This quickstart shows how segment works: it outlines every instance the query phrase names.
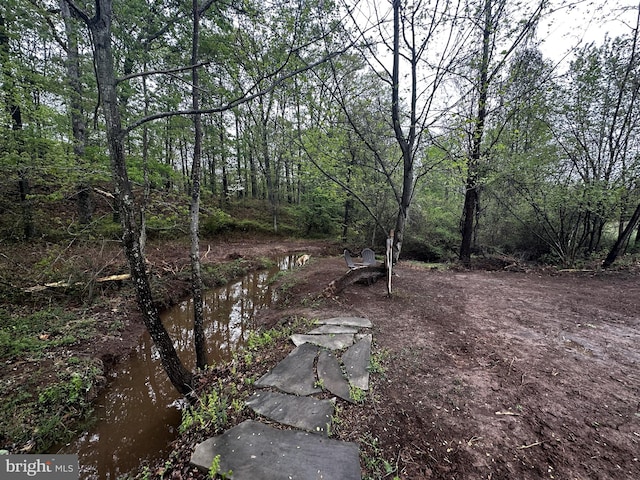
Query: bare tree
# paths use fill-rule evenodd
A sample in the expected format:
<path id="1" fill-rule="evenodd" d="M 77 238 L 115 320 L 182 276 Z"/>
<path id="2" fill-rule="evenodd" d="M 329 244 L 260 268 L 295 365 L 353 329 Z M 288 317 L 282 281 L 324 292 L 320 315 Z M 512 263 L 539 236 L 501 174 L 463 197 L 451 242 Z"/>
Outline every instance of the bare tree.
<path id="1" fill-rule="evenodd" d="M 401 252 L 411 205 L 417 183 L 443 158 L 429 159 L 429 148 L 437 143 L 434 133 L 435 127 L 443 117 L 447 107 L 441 103 L 446 96 L 443 90 L 444 83 L 461 57 L 466 31 L 458 27 L 464 7 L 462 0 L 438 0 L 434 2 L 417 1 L 409 4 L 398 0 L 391 0 L 391 11 L 382 11 L 377 3 L 369 4 L 373 10 L 370 23 L 364 23 L 356 13 L 352 13 L 353 24 L 359 38 L 363 39 L 361 51 L 369 66 L 388 87 L 391 101 L 390 124 L 400 152 L 398 163 L 383 157 L 375 148 L 374 143 L 365 140 L 366 133 L 350 120 L 355 130 L 373 152 L 380 169 L 384 172 L 389 186 L 393 192 L 398 208 L 396 217 L 393 256 L 395 263 Z M 389 57 L 392 64 L 389 69 Z"/>

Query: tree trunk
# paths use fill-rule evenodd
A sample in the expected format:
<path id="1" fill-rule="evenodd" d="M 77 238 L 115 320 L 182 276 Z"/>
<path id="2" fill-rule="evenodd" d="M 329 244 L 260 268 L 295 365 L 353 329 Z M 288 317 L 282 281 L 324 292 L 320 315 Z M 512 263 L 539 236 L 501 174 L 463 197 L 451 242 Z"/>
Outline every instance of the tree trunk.
<path id="1" fill-rule="evenodd" d="M 410 204 L 413 196 L 414 180 L 414 172 L 413 151 L 416 135 L 417 71 L 416 59 L 412 57 L 411 80 L 411 120 L 408 134 L 405 137 L 400 120 L 400 98 L 399 94 L 400 84 L 400 31 L 401 21 L 400 14 L 401 0 L 393 0 L 394 20 L 392 87 L 392 120 L 395 136 L 402 153 L 403 163 L 403 182 L 402 191 L 398 200 L 398 212 L 396 220 L 393 250 L 393 264 L 397 262 L 401 252 Z"/>
<path id="2" fill-rule="evenodd" d="M 147 235 L 146 212 L 150 197 L 151 189 L 149 175 L 149 128 L 147 124 L 143 125 L 142 148 L 143 172 L 143 180 L 144 184 L 143 197 L 140 208 L 140 247 L 144 255 L 146 245 Z M 142 77 L 142 81 L 144 101 L 144 112 L 145 116 L 148 115 L 149 109 L 149 94 L 147 86 L 147 81 L 146 77 Z M 147 66 L 145 61 L 145 71 Z"/>
<path id="3" fill-rule="evenodd" d="M 235 113 L 235 131 L 236 137 L 235 142 L 236 164 L 236 180 L 237 184 L 236 197 L 239 199 L 246 195 L 246 190 L 245 192 L 246 185 L 243 185 L 242 172 L 242 165 L 241 161 L 242 153 L 241 130 L 240 125 L 240 118 L 237 112 L 233 112 Z"/>
<path id="4" fill-rule="evenodd" d="M 21 155 L 24 151 L 24 142 L 22 136 L 23 124 L 21 107 L 17 102 L 14 92 L 13 75 L 9 67 L 10 61 L 9 37 L 7 33 L 5 19 L 0 12 L 0 66 L 3 70 L 3 78 L 4 82 L 2 86 L 6 103 L 5 107 L 11 118 L 12 131 L 16 149 Z M 19 165 L 18 174 L 18 189 L 22 214 L 23 228 L 23 233 L 25 240 L 29 240 L 35 235 L 35 228 L 33 224 L 32 206 L 29 198 L 30 190 L 30 182 L 27 169 Z"/>
<path id="5" fill-rule="evenodd" d="M 278 231 L 278 218 L 277 197 L 271 162 L 271 158 L 268 139 L 268 120 L 271 109 L 271 105 L 265 109 L 263 100 L 261 96 L 260 101 L 261 127 L 261 145 L 264 164 L 264 169 L 267 192 L 267 198 L 271 209 L 274 233 Z"/>
<path id="6" fill-rule="evenodd" d="M 224 140 L 226 133 L 224 121 L 223 113 L 220 113 L 219 136 L 219 146 L 221 154 L 222 178 L 222 194 L 220 200 L 220 204 L 222 208 L 227 204 L 229 197 L 229 182 L 227 168 L 227 163 L 226 148 Z"/>
<path id="7" fill-rule="evenodd" d="M 483 28 L 483 38 L 481 64 L 480 65 L 478 111 L 474 123 L 474 128 L 472 140 L 472 149 L 468 164 L 465 198 L 462 215 L 462 237 L 459 256 L 461 262 L 466 266 L 470 265 L 472 245 L 474 234 L 474 222 L 479 200 L 478 185 L 478 173 L 485 124 L 487 113 L 487 104 L 489 81 L 488 72 L 490 56 L 492 25 L 492 5 L 491 0 L 486 0 L 484 8 L 485 18 Z"/>
<path id="8" fill-rule="evenodd" d="M 604 261 L 602 267 L 606 268 L 610 267 L 615 261 L 623 249 L 630 237 L 633 231 L 640 220 L 640 204 L 638 204 L 628 224 L 619 237 Z"/>
<path id="9" fill-rule="evenodd" d="M 112 6 L 111 0 L 96 0 L 96 17 L 90 18 L 70 3 L 72 9 L 88 26 L 91 32 L 94 46 L 94 58 L 98 83 L 106 125 L 107 141 L 115 187 L 119 202 L 121 223 L 123 231 L 122 242 L 124 252 L 129 264 L 136 291 L 138 304 L 142 312 L 145 325 L 158 350 L 162 365 L 175 388 L 183 395 L 192 392 L 193 374 L 184 367 L 178 356 L 171 339 L 162 323 L 156 306 L 153 301 L 152 294 L 139 241 L 139 232 L 136 224 L 135 203 L 127 171 L 124 144 L 124 133 L 122 128 L 116 86 L 116 77 L 114 69 L 111 42 L 111 28 Z"/>
<path id="10" fill-rule="evenodd" d="M 249 149 L 249 162 L 250 176 L 251 194 L 251 198 L 255 199 L 259 198 L 258 185 L 257 174 L 257 170 L 255 158 L 255 149 L 251 146 Z"/>
<path id="11" fill-rule="evenodd" d="M 191 283 L 194 307 L 194 338 L 197 369 L 204 369 L 207 363 L 206 356 L 204 325 L 204 305 L 202 292 L 203 288 L 202 283 L 199 244 L 199 215 L 202 137 L 202 120 L 200 114 L 195 114 L 193 118 L 195 137 L 194 141 L 193 160 L 191 171 L 191 180 L 192 184 L 191 195 L 190 218 L 191 251 L 190 255 L 192 274 Z M 193 16 L 192 53 L 191 64 L 196 66 L 198 59 L 200 18 L 198 0 L 193 0 L 192 4 Z M 199 110 L 200 97 L 198 67 L 192 67 L 192 106 L 195 111 Z"/>
<path id="12" fill-rule="evenodd" d="M 86 140 L 86 128 L 83 114 L 82 101 L 82 84 L 80 78 L 80 72 L 77 29 L 66 1 L 60 0 L 60 6 L 65 28 L 67 43 L 67 52 L 66 67 L 70 92 L 70 114 L 73 138 L 73 150 L 76 163 L 80 165 L 84 164 L 84 159 Z M 92 218 L 92 190 L 90 182 L 81 178 L 77 185 L 77 202 L 78 220 L 80 224 L 89 224 Z"/>
<path id="13" fill-rule="evenodd" d="M 353 197 L 350 188 L 351 184 L 352 168 L 352 164 L 355 162 L 353 152 L 352 150 L 351 155 L 351 161 L 347 169 L 347 173 L 345 183 L 349 188 L 347 191 L 345 200 L 344 205 L 343 226 L 342 231 L 342 242 L 345 243 L 347 242 L 349 226 L 351 219 L 351 212 L 353 208 Z"/>

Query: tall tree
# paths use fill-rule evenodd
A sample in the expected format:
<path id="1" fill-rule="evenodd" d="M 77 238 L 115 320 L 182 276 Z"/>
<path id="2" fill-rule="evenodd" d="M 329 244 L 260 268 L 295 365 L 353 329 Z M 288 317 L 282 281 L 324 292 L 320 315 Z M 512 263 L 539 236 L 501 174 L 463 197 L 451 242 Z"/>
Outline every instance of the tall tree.
<path id="1" fill-rule="evenodd" d="M 559 122 L 554 125 L 554 130 L 561 143 L 566 160 L 574 175 L 574 187 L 581 195 L 579 206 L 581 217 L 579 245 L 585 255 L 599 250 L 606 224 L 618 213 L 619 235 L 623 233 L 622 223 L 628 219 L 628 210 L 635 207 L 634 191 L 637 187 L 636 180 L 640 167 L 637 151 L 640 117 L 638 102 L 640 91 L 640 72 L 637 59 L 637 34 L 632 37 L 622 37 L 607 41 L 601 46 L 590 45 L 581 50 L 571 65 L 565 92 L 565 103 L 562 109 Z"/>
<path id="2" fill-rule="evenodd" d="M 108 146 L 115 188 L 119 202 L 123 234 L 122 243 L 136 290 L 138 304 L 143 316 L 144 322 L 158 350 L 162 364 L 171 382 L 180 393 L 187 394 L 192 391 L 193 375 L 181 362 L 166 329 L 163 325 L 157 308 L 154 302 L 139 239 L 139 230 L 136 221 L 136 205 L 128 175 L 125 151 L 125 132 L 121 123 L 119 99 L 116 89 L 116 76 L 112 48 L 111 30 L 113 13 L 111 0 L 95 0 L 95 8 L 92 16 L 80 8 L 71 0 L 66 0 L 74 14 L 86 24 L 91 34 L 94 47 L 94 59 L 103 112 L 105 120 Z"/>
<path id="3" fill-rule="evenodd" d="M 483 145 L 488 113 L 490 87 L 499 77 L 505 66 L 509 57 L 518 47 L 531 38 L 546 5 L 546 0 L 535 1 L 530 10 L 522 9 L 515 12 L 509 11 L 507 0 L 483 0 L 474 6 L 477 18 L 476 23 L 481 40 L 479 56 L 474 49 L 470 58 L 475 72 L 475 80 L 469 92 L 474 99 L 475 113 L 469 117 L 471 125 L 466 169 L 467 173 L 465 189 L 465 198 L 462 213 L 462 236 L 459 255 L 461 262 L 467 266 L 470 262 L 477 214 L 479 207 L 479 170 L 482 157 L 486 157 L 490 150 Z M 514 14 L 522 18 L 511 18 Z M 469 73 L 465 71 L 465 77 Z"/>
<path id="4" fill-rule="evenodd" d="M 394 262 L 399 258 L 405 237 L 410 207 L 417 183 L 443 158 L 430 158 L 429 147 L 435 143 L 435 126 L 441 121 L 445 107 L 438 104 L 447 95 L 443 93 L 443 83 L 459 60 L 464 42 L 464 31 L 460 28 L 465 2 L 456 0 L 403 2 L 399 0 L 390 0 L 391 12 L 386 12 L 381 4 L 372 4 L 373 15 L 367 23 L 359 17 L 352 15 L 353 27 L 362 40 L 360 50 L 369 67 L 385 84 L 390 101 L 387 121 L 391 128 L 391 134 L 396 141 L 398 152 L 396 157 L 386 158 L 378 152 L 372 151 L 397 204 L 397 213 L 394 220 L 395 231 L 393 253 Z M 365 141 L 367 147 L 374 147 L 373 143 Z M 392 60 L 392 65 L 389 69 L 389 56 Z M 387 19 L 388 15 L 392 17 L 391 23 Z M 362 139 L 364 131 L 358 134 Z"/>
<path id="5" fill-rule="evenodd" d="M 640 37 L 640 5 L 638 5 L 635 25 L 628 41 L 630 45 L 626 51 L 627 55 L 623 56 L 619 69 L 618 93 L 610 123 L 607 142 L 610 156 L 617 157 L 622 168 L 623 182 L 629 177 L 633 177 L 633 185 L 637 184 L 637 171 L 633 168 L 626 171 L 634 150 L 636 158 L 631 162 L 639 168 L 637 148 L 640 144 L 640 107 L 638 107 L 638 98 L 640 94 L 640 69 L 638 69 L 638 53 Z M 603 263 L 604 268 L 610 267 L 623 250 L 640 219 L 640 204 L 638 204 L 625 227 L 623 227 L 627 207 L 625 203 L 631 195 L 628 183 L 625 187 L 625 193 L 622 197 L 619 234 L 615 243 L 609 252 Z"/>
<path id="6" fill-rule="evenodd" d="M 18 159 L 18 180 L 17 184 L 22 214 L 22 227 L 24 239 L 29 240 L 34 236 L 35 228 L 33 220 L 32 203 L 30 199 L 31 189 L 31 182 L 28 170 L 23 164 L 23 158 L 26 154 L 23 126 L 23 111 L 14 77 L 15 73 L 12 68 L 14 62 L 11 57 L 10 38 L 7 20 L 0 10 L 0 59 L 2 79 L 2 86 L 5 108 L 10 117 L 11 131 L 9 135 L 9 149 L 12 150 L 11 154 Z"/>
<path id="7" fill-rule="evenodd" d="M 71 15 L 69 7 L 65 0 L 60 0 L 60 9 L 65 28 L 67 58 L 66 63 L 67 79 L 70 88 L 69 113 L 71 121 L 73 140 L 73 152 L 77 165 L 84 164 L 86 141 L 86 128 L 83 110 L 83 92 L 80 71 L 77 25 Z M 92 186 L 86 177 L 80 179 L 77 186 L 77 202 L 79 223 L 86 224 L 91 221 L 92 213 Z"/>
<path id="8" fill-rule="evenodd" d="M 202 125 L 201 113 L 197 113 L 193 115 L 194 133 L 193 158 L 191 172 L 190 234 L 191 238 L 191 245 L 190 258 L 192 271 L 191 276 L 191 285 L 194 308 L 194 337 L 197 368 L 202 369 L 206 368 L 206 356 L 204 326 L 204 305 L 202 292 L 203 286 L 201 271 L 199 240 L 200 183 L 201 179 Z M 198 0 L 192 0 L 192 7 L 193 24 L 191 61 L 192 69 L 192 107 L 195 112 L 200 110 L 200 87 L 198 66 L 200 31 L 200 8 Z"/>

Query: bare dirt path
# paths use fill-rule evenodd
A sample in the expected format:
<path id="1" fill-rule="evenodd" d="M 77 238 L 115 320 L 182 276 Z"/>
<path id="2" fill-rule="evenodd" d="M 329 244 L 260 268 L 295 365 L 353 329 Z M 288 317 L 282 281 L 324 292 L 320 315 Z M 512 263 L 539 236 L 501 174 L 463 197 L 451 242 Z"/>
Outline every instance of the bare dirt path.
<path id="1" fill-rule="evenodd" d="M 373 395 L 364 407 L 344 409 L 344 422 L 336 434 L 341 438 L 362 443 L 365 474 L 375 476 L 376 458 L 383 457 L 402 479 L 625 479 L 640 478 L 640 277 L 628 272 L 604 273 L 573 272 L 560 274 L 430 270 L 407 263 L 398 264 L 394 296 L 388 299 L 383 281 L 372 286 L 352 285 L 336 298 L 318 301 L 316 297 L 330 281 L 346 272 L 343 260 L 335 258 L 317 258 L 296 273 L 297 284 L 289 290 L 285 308 L 264 314 L 266 323 L 291 315 L 323 316 L 351 313 L 371 319 L 374 325 L 375 350 L 384 359 L 385 373 L 373 376 Z"/>

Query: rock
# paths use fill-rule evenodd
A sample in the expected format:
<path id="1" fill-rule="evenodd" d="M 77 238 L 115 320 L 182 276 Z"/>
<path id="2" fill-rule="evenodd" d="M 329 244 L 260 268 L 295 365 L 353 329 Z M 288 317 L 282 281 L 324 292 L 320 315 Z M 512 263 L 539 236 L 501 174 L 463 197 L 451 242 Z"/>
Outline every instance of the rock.
<path id="1" fill-rule="evenodd" d="M 202 471 L 208 472 L 213 461 L 219 454 L 221 474 L 231 471 L 233 480 L 271 480 L 294 479 L 361 480 L 358 445 L 350 442 L 344 442 L 300 431 L 280 430 L 251 420 L 247 420 L 222 434 L 198 444 L 191 458 L 191 463 Z"/>

